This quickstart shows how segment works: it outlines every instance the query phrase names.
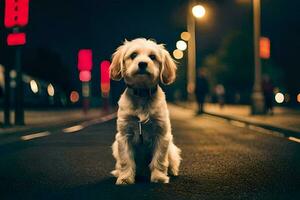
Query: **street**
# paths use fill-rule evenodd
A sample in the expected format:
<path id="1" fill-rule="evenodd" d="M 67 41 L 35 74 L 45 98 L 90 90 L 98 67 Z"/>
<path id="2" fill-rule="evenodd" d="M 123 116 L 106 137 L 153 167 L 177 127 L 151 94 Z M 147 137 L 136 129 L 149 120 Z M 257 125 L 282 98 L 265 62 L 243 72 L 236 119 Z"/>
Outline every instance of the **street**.
<path id="1" fill-rule="evenodd" d="M 73 127 L 74 131 L 67 129 L 58 129 L 35 138 L 16 139 L 22 135 L 5 136 L 5 140 L 10 142 L 0 144 L 0 199 L 165 199 L 296 199 L 300 197 L 300 144 L 280 137 L 251 130 L 247 128 L 239 127 L 221 120 L 204 115 L 196 118 L 192 111 L 173 105 L 169 105 L 175 142 L 182 150 L 183 160 L 179 177 L 171 178 L 170 184 L 153 184 L 144 179 L 138 180 L 135 185 L 123 186 L 116 186 L 114 177 L 109 174 L 114 166 L 114 162 L 110 147 L 114 139 L 115 129 L 115 119 L 100 120 L 96 123 L 91 123 L 83 129 Z M 15 138 L 10 140 L 6 137 Z"/>

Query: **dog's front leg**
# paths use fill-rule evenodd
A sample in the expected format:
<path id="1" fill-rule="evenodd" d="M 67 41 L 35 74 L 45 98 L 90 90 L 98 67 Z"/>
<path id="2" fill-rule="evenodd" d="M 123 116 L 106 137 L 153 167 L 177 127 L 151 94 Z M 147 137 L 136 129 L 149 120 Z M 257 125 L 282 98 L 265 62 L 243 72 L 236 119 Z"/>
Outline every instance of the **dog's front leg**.
<path id="1" fill-rule="evenodd" d="M 151 182 L 158 182 L 165 183 L 169 183 L 169 178 L 167 175 L 167 171 L 169 163 L 168 162 L 168 149 L 170 141 L 169 137 L 165 136 L 159 136 L 157 139 L 156 143 L 152 160 L 150 164 L 151 176 Z"/>
<path id="2" fill-rule="evenodd" d="M 119 172 L 116 184 L 133 184 L 135 180 L 135 165 L 132 148 L 130 144 L 126 135 L 121 135 L 119 132 L 116 138 L 117 143 L 118 153 L 117 163 L 119 163 Z"/>

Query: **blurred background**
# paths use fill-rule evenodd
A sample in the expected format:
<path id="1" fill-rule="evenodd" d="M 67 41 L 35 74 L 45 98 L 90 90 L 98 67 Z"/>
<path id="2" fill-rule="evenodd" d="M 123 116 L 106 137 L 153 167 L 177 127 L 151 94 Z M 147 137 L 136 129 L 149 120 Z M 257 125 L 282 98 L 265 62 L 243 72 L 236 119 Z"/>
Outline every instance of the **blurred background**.
<path id="1" fill-rule="evenodd" d="M 194 1 L 179 0 L 151 1 L 136 0 L 128 1 L 68 0 L 62 1 L 44 0 L 42 1 L 30 1 L 28 24 L 19 30 L 26 33 L 26 44 L 21 46 L 21 65 L 23 73 L 24 106 L 28 108 L 49 107 L 78 107 L 83 104 L 82 83 L 79 78 L 78 63 L 78 53 L 80 49 L 88 49 L 92 51 L 92 62 L 89 97 L 91 106 L 103 106 L 103 98 L 108 97 L 110 105 L 115 105 L 121 92 L 125 89 L 124 83 L 111 81 L 109 91 L 101 92 L 101 62 L 110 61 L 112 53 L 125 39 L 129 40 L 139 37 L 152 38 L 159 43 L 164 43 L 169 51 L 178 62 L 178 78 L 174 85 L 165 88 L 168 101 L 185 101 L 189 99 L 188 52 L 185 47 L 191 35 L 182 36 L 182 32 L 187 32 L 189 14 L 193 16 L 188 6 L 190 2 L 199 3 L 205 8 L 205 16 L 193 19 L 195 39 L 195 67 L 205 69 L 209 86 L 207 101 L 212 102 L 218 102 L 216 88 L 224 88 L 224 103 L 229 104 L 251 104 L 251 97 L 254 83 L 254 79 L 253 10 L 253 3 L 249 0 L 226 0 Z M 267 78 L 271 80 L 274 87 L 274 96 L 273 100 L 277 106 L 300 107 L 300 85 L 298 55 L 300 27 L 298 7 L 299 1 L 265 0 L 261 2 L 261 35 L 266 41 L 263 51 L 267 51 L 267 57 L 261 59 L 261 79 Z M 0 25 L 0 86 L 1 108 L 5 107 L 4 102 L 4 71 L 9 69 L 10 81 L 10 99 L 12 106 L 15 100 L 14 96 L 16 72 L 14 68 L 15 62 L 16 46 L 8 46 L 6 39 L 13 29 L 4 27 L 4 13 L 5 1 L 1 0 Z M 175 45 L 182 39 L 181 53 L 175 50 L 179 47 Z M 274 99 L 279 92 L 281 97 Z"/>

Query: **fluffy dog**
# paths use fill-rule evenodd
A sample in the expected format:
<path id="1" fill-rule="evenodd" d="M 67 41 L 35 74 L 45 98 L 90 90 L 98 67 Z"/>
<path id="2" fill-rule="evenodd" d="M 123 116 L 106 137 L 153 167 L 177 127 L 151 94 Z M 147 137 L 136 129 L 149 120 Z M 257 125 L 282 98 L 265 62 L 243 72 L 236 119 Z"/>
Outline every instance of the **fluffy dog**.
<path id="1" fill-rule="evenodd" d="M 173 137 L 171 131 L 171 127 L 167 105 L 164 93 L 159 85 L 160 82 L 166 85 L 170 84 L 175 80 L 176 74 L 176 65 L 168 52 L 162 44 L 158 44 L 153 41 L 142 38 L 138 38 L 131 41 L 125 41 L 116 51 L 113 55 L 110 70 L 110 75 L 113 80 L 119 80 L 123 78 L 127 86 L 118 103 L 119 105 L 117 123 L 117 133 L 112 147 L 113 155 L 116 160 L 115 169 L 111 172 L 117 179 L 116 184 L 134 184 L 136 174 L 144 174 L 145 171 L 151 172 L 150 178 L 151 182 L 169 183 L 168 173 L 177 177 L 179 171 L 179 167 L 181 160 L 180 154 L 181 150 L 173 144 Z"/>

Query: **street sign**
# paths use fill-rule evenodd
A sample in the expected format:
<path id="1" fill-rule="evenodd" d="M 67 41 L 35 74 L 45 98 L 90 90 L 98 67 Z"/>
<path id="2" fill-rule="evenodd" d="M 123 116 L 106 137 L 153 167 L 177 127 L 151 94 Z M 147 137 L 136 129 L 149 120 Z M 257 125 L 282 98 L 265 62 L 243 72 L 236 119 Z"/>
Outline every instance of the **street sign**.
<path id="1" fill-rule="evenodd" d="M 91 71 L 92 67 L 92 50 L 90 49 L 81 49 L 80 51 L 79 49 L 78 56 L 78 70 L 81 71 Z"/>
<path id="2" fill-rule="evenodd" d="M 10 33 L 7 37 L 7 42 L 8 46 L 13 46 L 24 45 L 26 42 L 26 34 L 24 33 Z"/>
<path id="3" fill-rule="evenodd" d="M 4 23 L 6 28 L 21 27 L 23 27 L 27 25 L 28 24 L 29 4 L 29 0 L 5 0 L 5 16 Z"/>

